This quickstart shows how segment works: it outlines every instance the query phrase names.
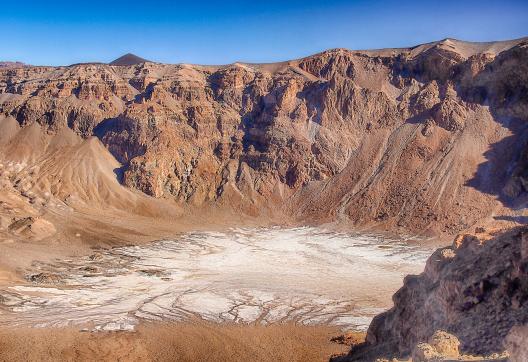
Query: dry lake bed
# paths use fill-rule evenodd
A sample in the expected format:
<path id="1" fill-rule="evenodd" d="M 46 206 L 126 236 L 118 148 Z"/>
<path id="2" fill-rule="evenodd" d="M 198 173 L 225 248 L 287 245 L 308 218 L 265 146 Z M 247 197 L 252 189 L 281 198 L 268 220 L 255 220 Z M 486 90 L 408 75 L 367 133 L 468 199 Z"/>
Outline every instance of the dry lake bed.
<path id="1" fill-rule="evenodd" d="M 172 240 L 162 240 L 139 246 L 122 247 L 99 251 L 88 257 L 37 264 L 28 273 L 28 284 L 5 287 L 0 292 L 0 324 L 41 327 L 58 327 L 74 325 L 91 330 L 131 330 L 142 320 L 167 320 L 182 321 L 197 318 L 211 321 L 268 324 L 290 321 L 303 324 L 330 324 L 346 329 L 365 330 L 374 315 L 391 306 L 391 296 L 402 284 L 404 275 L 420 273 L 431 250 L 407 241 L 353 233 L 339 233 L 311 227 L 300 228 L 234 229 L 226 232 L 198 232 L 179 235 Z"/>

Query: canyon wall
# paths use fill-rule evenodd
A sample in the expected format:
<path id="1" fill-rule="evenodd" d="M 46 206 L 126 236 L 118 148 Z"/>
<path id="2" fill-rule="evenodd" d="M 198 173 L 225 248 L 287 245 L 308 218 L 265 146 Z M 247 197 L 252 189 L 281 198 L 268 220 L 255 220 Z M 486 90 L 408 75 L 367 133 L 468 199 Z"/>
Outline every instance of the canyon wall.
<path id="1" fill-rule="evenodd" d="M 38 177 L 34 192 L 49 193 L 59 198 L 76 197 L 86 201 L 127 198 L 107 186 L 110 177 L 130 190 L 192 207 L 218 206 L 253 216 L 279 214 L 301 222 L 345 221 L 358 226 L 374 225 L 394 231 L 445 233 L 453 234 L 498 215 L 515 221 L 524 215 L 505 210 L 523 205 L 527 188 L 526 122 L 528 117 L 528 42 L 524 40 L 490 43 L 468 43 L 448 39 L 411 48 L 368 51 L 332 50 L 297 60 L 273 64 L 235 64 L 224 66 L 171 65 L 146 62 L 129 65 L 81 64 L 64 67 L 5 66 L 0 68 L 0 147 L 3 161 L 13 161 L 28 169 L 43 162 L 47 167 L 46 177 Z M 73 187 L 68 180 L 75 179 L 75 168 L 86 161 L 78 157 L 80 146 L 93 154 L 91 166 Z M 100 185 L 89 195 L 78 189 L 83 177 L 92 177 Z M 64 175 L 65 164 L 73 168 Z"/>

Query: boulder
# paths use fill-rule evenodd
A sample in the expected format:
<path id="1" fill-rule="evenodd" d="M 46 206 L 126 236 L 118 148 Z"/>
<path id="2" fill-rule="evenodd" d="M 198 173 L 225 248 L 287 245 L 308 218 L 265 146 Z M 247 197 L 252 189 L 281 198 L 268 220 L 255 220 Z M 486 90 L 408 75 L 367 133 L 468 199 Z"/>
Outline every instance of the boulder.
<path id="1" fill-rule="evenodd" d="M 452 357 L 456 358 L 459 357 L 460 353 L 459 351 L 460 343 L 459 339 L 455 336 L 444 331 L 438 330 L 429 338 L 428 342 L 437 352 L 443 356 L 448 357 Z"/>
<path id="2" fill-rule="evenodd" d="M 435 349 L 434 347 L 427 343 L 418 343 L 414 349 L 412 353 L 412 362 L 426 362 L 438 360 L 441 356 Z"/>

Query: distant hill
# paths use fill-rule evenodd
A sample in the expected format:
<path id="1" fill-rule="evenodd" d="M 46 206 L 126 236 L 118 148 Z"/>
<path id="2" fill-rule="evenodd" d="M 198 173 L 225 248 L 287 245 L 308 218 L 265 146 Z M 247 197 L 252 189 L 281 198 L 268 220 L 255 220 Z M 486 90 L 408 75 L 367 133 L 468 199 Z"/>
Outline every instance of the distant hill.
<path id="1" fill-rule="evenodd" d="M 21 62 L 2 61 L 0 61 L 0 62 L 0 68 L 18 68 L 23 67 L 27 64 L 25 64 Z"/>
<path id="2" fill-rule="evenodd" d="M 110 65 L 117 66 L 128 66 L 142 63 L 149 62 L 150 61 L 130 53 L 129 53 L 120 57 L 109 63 Z"/>

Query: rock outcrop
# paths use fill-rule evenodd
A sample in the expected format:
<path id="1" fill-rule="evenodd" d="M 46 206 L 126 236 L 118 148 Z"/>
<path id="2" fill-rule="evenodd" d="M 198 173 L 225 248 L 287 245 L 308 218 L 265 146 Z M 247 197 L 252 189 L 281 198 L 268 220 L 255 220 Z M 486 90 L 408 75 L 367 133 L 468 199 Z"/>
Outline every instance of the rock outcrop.
<path id="1" fill-rule="evenodd" d="M 249 215 L 281 214 L 303 222 L 345 220 L 353 224 L 413 232 L 458 233 L 493 215 L 500 215 L 503 203 L 522 203 L 527 190 L 524 176 L 526 124 L 528 113 L 528 44 L 526 40 L 491 43 L 466 43 L 450 39 L 413 48 L 375 51 L 330 50 L 307 58 L 276 64 L 235 64 L 224 66 L 171 65 L 152 63 L 129 56 L 117 65 L 81 64 L 65 67 L 44 67 L 0 68 L 0 128 L 9 130 L 0 136 L 2 159 L 24 161 L 30 168 L 43 158 L 52 161 L 59 142 L 66 142 L 68 150 L 62 159 L 96 136 L 121 165 L 115 166 L 115 178 L 129 189 L 194 207 L 230 208 Z M 49 182 L 36 191 L 67 196 L 67 183 Z M 42 140 L 56 135 L 53 147 Z M 80 199 L 90 202 L 93 198 L 86 195 Z"/>
<path id="2" fill-rule="evenodd" d="M 516 356 L 525 352 L 521 342 L 524 330 L 518 327 L 528 322 L 528 230 L 525 226 L 510 230 L 491 234 L 465 235 L 455 239 L 454 246 L 440 249 L 431 256 L 423 273 L 417 276 L 406 276 L 403 287 L 393 296 L 394 308 L 374 318 L 369 328 L 363 352 L 376 349 L 386 354 L 408 356 L 415 347 L 414 354 L 422 356 L 435 354 L 456 357 L 459 343 L 461 352 L 476 355 L 488 355 L 502 352 L 507 344 Z M 439 329 L 450 332 L 457 337 L 446 338 Z M 428 340 L 429 346 L 418 344 Z"/>

